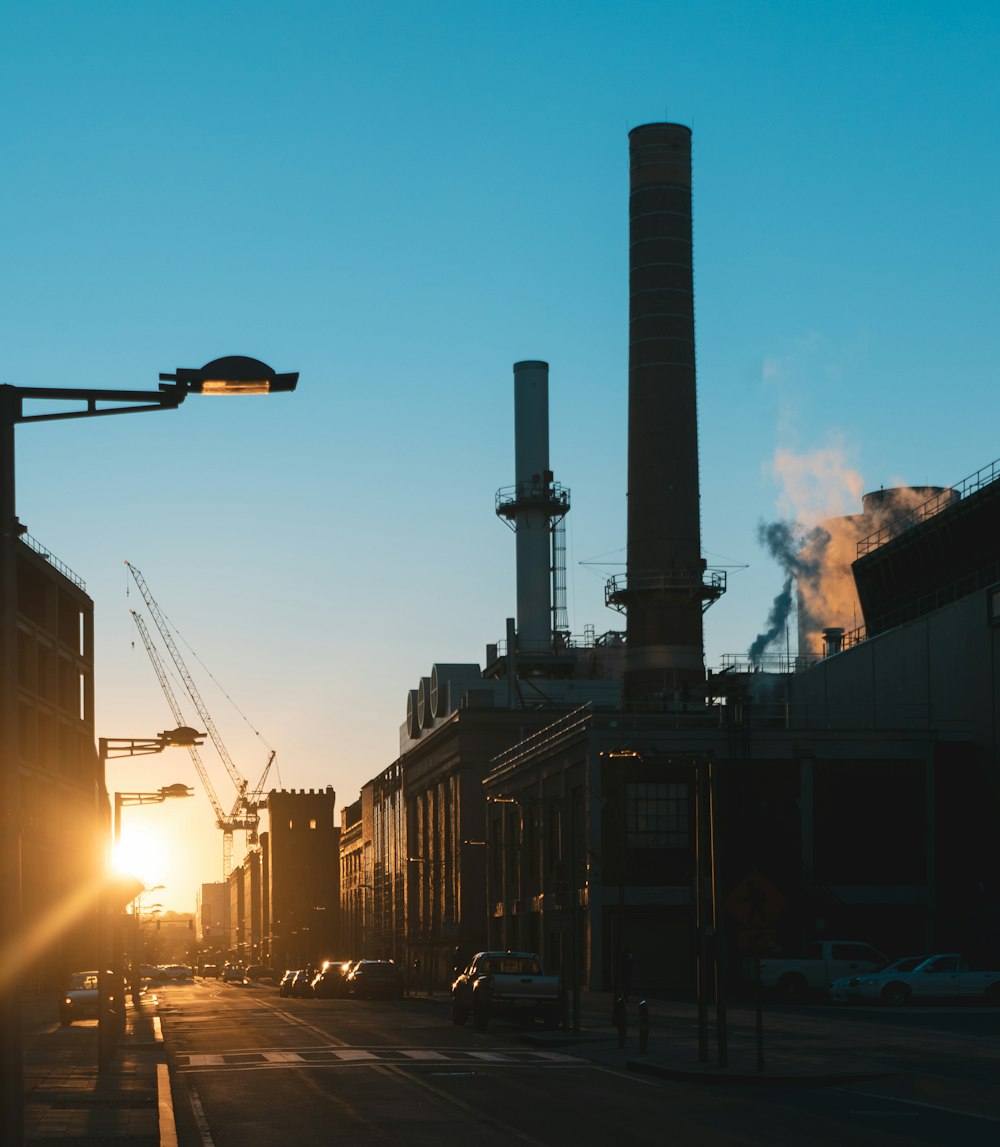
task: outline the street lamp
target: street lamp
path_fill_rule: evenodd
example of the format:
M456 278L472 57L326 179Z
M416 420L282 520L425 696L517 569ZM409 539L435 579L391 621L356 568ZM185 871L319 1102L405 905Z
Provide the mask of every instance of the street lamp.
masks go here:
M712 753L665 754L652 747L625 746L601 753L602 758L632 762L641 765L658 760L675 769L694 771L694 887L693 891L696 945L696 981L698 1041L699 1062L707 1062L709 1057L708 1013L709 1009L709 978L714 975L715 1000L717 1015L716 1029L719 1067L725 1067L728 1062L728 1032L725 972L725 936L719 927L717 894L718 852L718 837L716 821L716 771ZM619 819L619 828L626 831L625 846L627 850L627 824L622 826ZM623 803L627 801L627 789L622 789ZM620 886L621 907L624 907L623 890Z
M491 852L492 844L488 839L472 839L466 838L461 841L462 846L479 847L486 849L485 878L482 882L485 913L485 926L483 948L487 949L491 947L491 935L492 907L490 901L490 873L492 861L492 856Z
M176 783L159 789L152 793L136 792L128 793L116 792L114 807L114 844L116 849L120 843L121 831L121 811L123 807L163 803L166 799L190 797L194 795L193 790L187 785ZM114 954L115 1003L118 1010L118 1031L124 1030L124 1009L123 956L120 931ZM133 1005L139 999L136 987L134 951L133 954L132 983Z
M22 938L20 879L21 839L17 635L17 558L19 539L24 531L15 512L15 426L20 423L49 421L177 408L189 394L244 394L295 390L299 374L278 374L261 361L243 356L231 356L211 361L198 370L182 368L162 378L159 390L116 390L0 385L0 772L0 947L8 967L17 968ZM24 1136L23 1043L19 976L0 977L0 1142L20 1143ZM37 400L48 405L40 412L29 412L24 405ZM51 411L51 404L77 404L77 408Z
M119 918L130 895L119 902L112 896L113 884L109 878L107 895L99 899L98 910L99 993L98 998L98 1055L99 1071L106 1070L114 1056L117 1035L124 1025L124 990L120 974L119 945ZM99 738L100 789L106 793L105 763L110 759L160 753L167 747L190 747L200 745L205 735L188 726L180 726L175 729L159 733L155 738ZM116 794L113 846L120 844L121 814L117 796L128 794ZM117 1013L116 1022L112 1023L112 999ZM108 988L109 963L112 986ZM176 788L188 786L170 786Z

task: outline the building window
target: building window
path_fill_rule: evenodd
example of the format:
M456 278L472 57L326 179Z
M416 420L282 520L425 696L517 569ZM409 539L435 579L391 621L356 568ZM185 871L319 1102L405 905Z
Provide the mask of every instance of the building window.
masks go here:
M309 824L309 828L314 831L317 827L317 821L315 818L311 818Z
M661 783L657 784L628 784L627 789L627 847L637 849L684 848L690 844L689 821L689 796L687 783Z
M294 823L292 819L289 819L288 823L288 827L291 831L294 827Z

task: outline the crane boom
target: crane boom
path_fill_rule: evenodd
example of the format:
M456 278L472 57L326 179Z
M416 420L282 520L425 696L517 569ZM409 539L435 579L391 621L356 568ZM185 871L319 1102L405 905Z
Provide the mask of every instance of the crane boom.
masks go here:
M132 610L131 615L142 639L149 657L174 719L179 727L185 725L186 720L166 675L158 653L152 642L147 628L142 618L136 611ZM216 793L196 747L192 745L188 746L191 757L216 816L217 822L221 822L225 817Z
M231 813L225 814L196 748L188 747L216 816L216 825L223 831L223 868L226 879L232 869L233 835L235 830L246 831L250 844L255 844L258 838L260 801L266 778L277 753L272 751L256 788L250 793L247 780L242 777L228 752L173 638L171 631L141 572L127 561L127 567L140 591L188 694L236 788L236 795ZM168 680L157 650L141 617L136 611L131 611L164 694L179 725L185 723L182 712Z
M223 831L223 878L227 879L232 869L233 847L233 835L235 830L248 831L255 839L260 821L255 808L252 815L246 814L239 797L231 813L225 814L197 748L189 744L188 750L215 814L217 827ZM172 714L179 727L185 724L185 718L168 679L161 660L142 617L135 611L130 611L142 639L153 668Z
M233 782L241 799L246 797L248 782L242 777L231 758L177 647L169 628L141 572L130 563L125 563L142 595L184 684L185 688Z

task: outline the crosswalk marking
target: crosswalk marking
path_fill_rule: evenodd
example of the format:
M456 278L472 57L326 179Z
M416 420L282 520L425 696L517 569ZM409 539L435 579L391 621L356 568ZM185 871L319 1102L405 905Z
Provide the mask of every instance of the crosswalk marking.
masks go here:
M233 1050L223 1053L177 1053L176 1060L178 1070L221 1069L226 1070L287 1067L318 1068L338 1066L408 1066L452 1064L473 1068L572 1065L585 1066L589 1061L576 1056L556 1051L510 1049L489 1051L451 1048L444 1049L383 1047L373 1049L336 1046L320 1046L295 1050Z

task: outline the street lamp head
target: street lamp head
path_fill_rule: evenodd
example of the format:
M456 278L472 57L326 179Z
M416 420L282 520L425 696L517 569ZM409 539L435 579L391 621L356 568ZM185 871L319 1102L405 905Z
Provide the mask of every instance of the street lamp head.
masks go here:
M158 738L164 747L196 747L204 742L198 738L204 738L207 734L198 732L193 727L181 726L172 730L161 732Z
M193 788L181 783L177 783L168 786L162 787L158 790L159 795L164 799L169 798L180 798L193 796Z
M227 356L211 361L200 369L178 368L174 374L160 374L159 379L164 382L172 382L184 393L211 395L263 394L280 391L293 391L297 385L298 372L279 374L266 364L256 359L245 356Z

